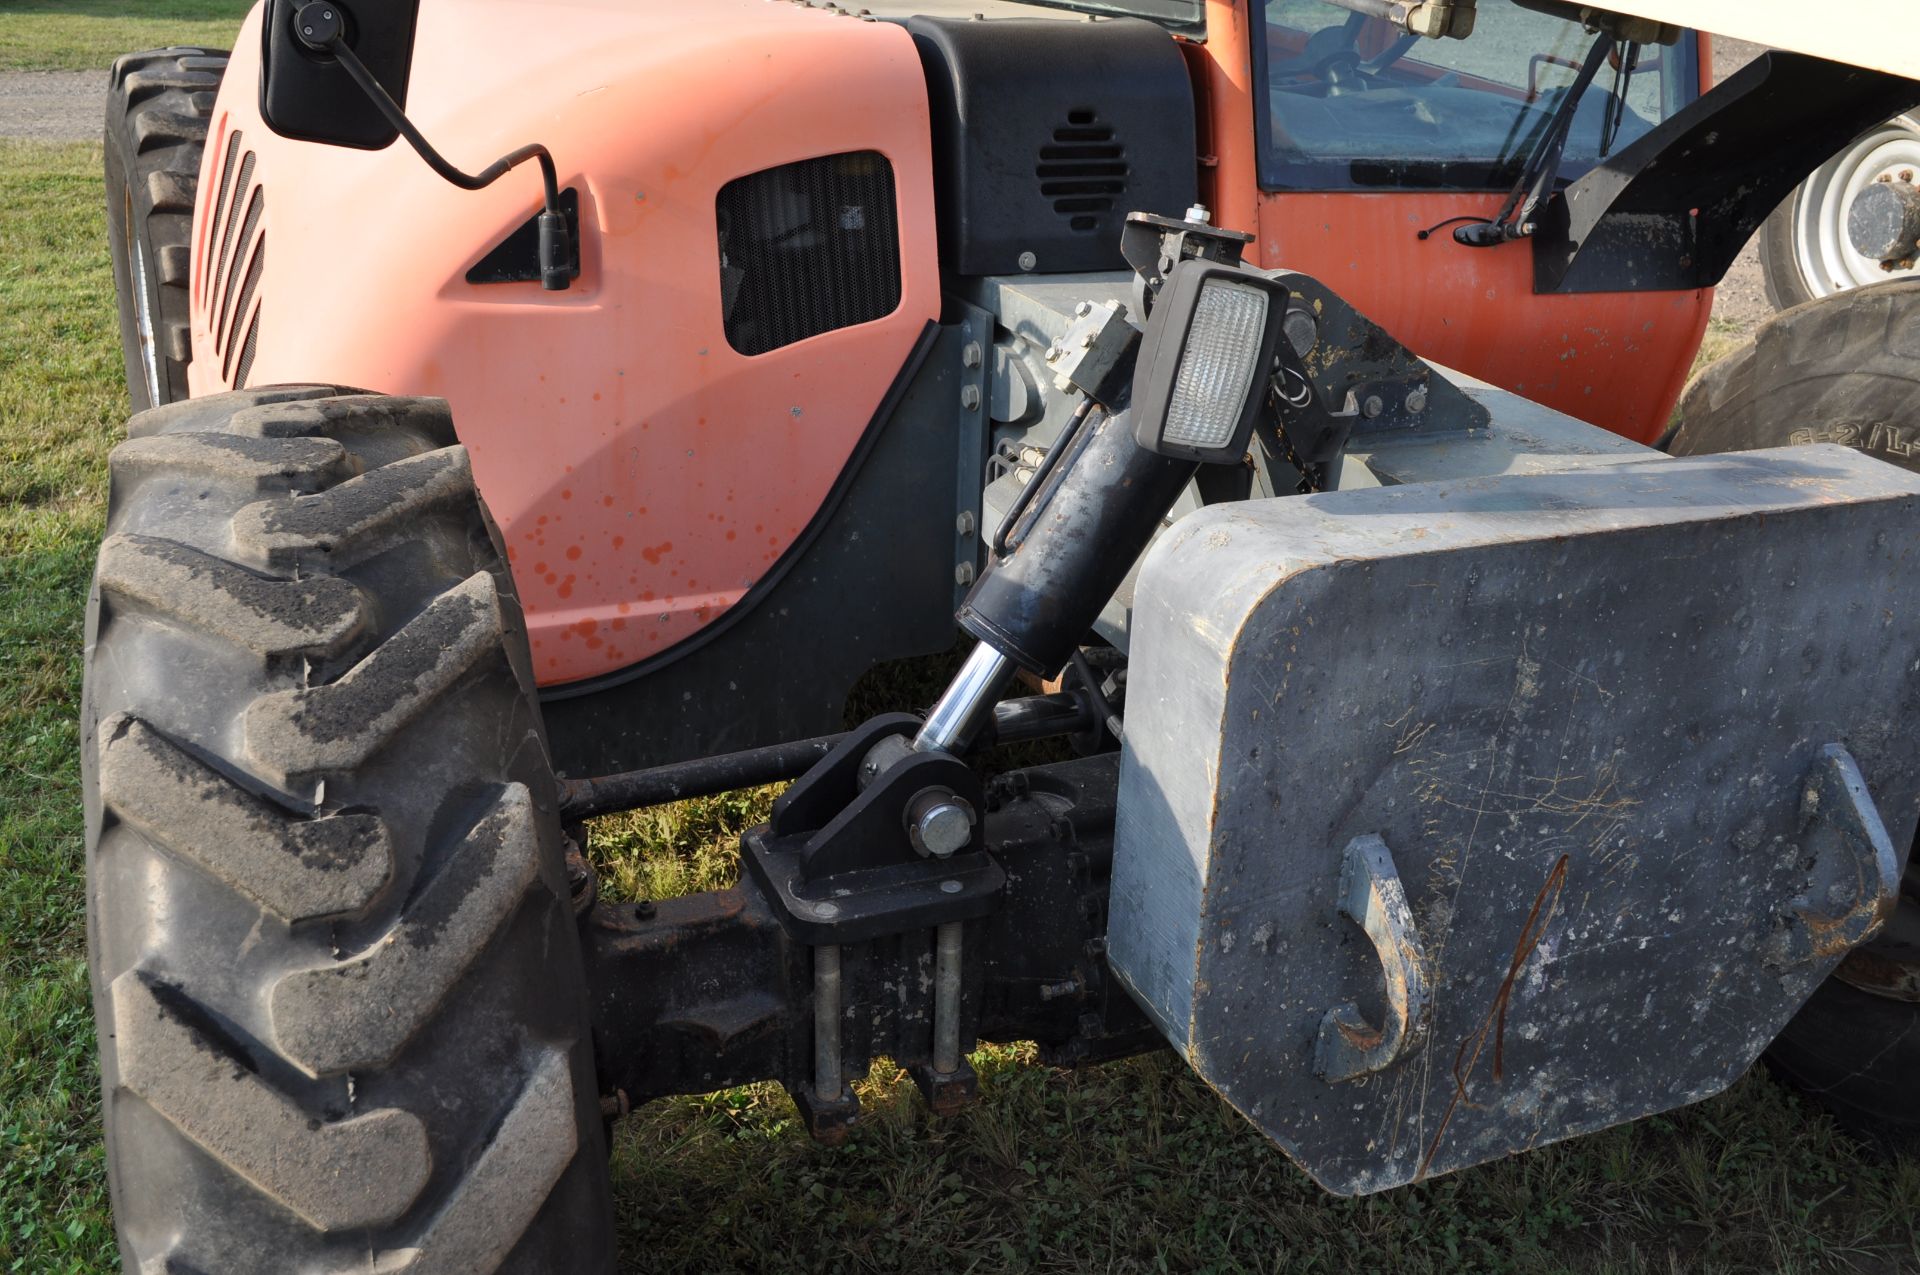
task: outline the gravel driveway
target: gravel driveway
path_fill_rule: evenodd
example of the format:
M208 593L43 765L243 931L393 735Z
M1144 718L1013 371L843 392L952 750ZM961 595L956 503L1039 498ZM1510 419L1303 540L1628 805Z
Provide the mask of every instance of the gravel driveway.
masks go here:
M40 72L0 71L0 136L48 141L90 141L99 137L104 111L105 72ZM1714 315L1744 334L1772 313L1764 292L1755 245L1750 243L1732 268L1717 293ZM1723 78L1759 54L1759 46L1731 40L1715 40L1714 57L1716 78Z
M106 71L0 71L0 137L60 142L95 140L100 134L104 113Z

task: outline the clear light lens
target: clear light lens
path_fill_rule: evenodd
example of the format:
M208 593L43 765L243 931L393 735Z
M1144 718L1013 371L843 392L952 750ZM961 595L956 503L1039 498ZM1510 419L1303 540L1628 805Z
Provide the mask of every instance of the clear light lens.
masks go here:
M1243 415L1252 389L1269 303L1268 293L1259 287L1215 278L1202 286L1170 400L1162 438L1169 443L1198 450L1218 449L1229 443Z

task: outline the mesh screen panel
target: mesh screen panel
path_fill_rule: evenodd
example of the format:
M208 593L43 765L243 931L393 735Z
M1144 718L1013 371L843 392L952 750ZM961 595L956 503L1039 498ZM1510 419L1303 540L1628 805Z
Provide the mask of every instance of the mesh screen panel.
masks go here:
M717 195L723 318L727 341L740 353L756 356L825 332L885 317L899 306L901 295L900 249L893 172L886 157L871 151L837 154L780 166L731 181Z

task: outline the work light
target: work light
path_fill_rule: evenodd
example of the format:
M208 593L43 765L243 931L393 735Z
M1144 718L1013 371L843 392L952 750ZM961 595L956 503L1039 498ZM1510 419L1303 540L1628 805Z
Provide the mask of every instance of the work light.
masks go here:
M1154 306L1136 366L1132 407L1138 444L1163 455L1210 463L1237 463L1246 453L1251 432L1262 408L1288 295L1286 288L1263 274L1191 257L1174 266Z

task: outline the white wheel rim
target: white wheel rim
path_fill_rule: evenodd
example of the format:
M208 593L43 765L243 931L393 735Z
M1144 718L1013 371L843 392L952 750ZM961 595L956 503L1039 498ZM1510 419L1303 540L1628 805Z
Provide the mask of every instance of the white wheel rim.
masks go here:
M1846 230L1847 215L1856 194L1885 175L1897 180L1904 171L1920 182L1920 114L1898 117L1870 131L1810 176L1795 193L1793 212L1793 235L1796 266L1810 295L1820 297L1891 279L1914 276L1915 269L1887 271L1878 262L1855 251Z
M143 239L135 220L130 192L125 199L125 232L128 249L129 270L135 292L135 316L141 368L147 392L146 401L149 407L161 404L161 371L153 321L151 288L148 277Z

